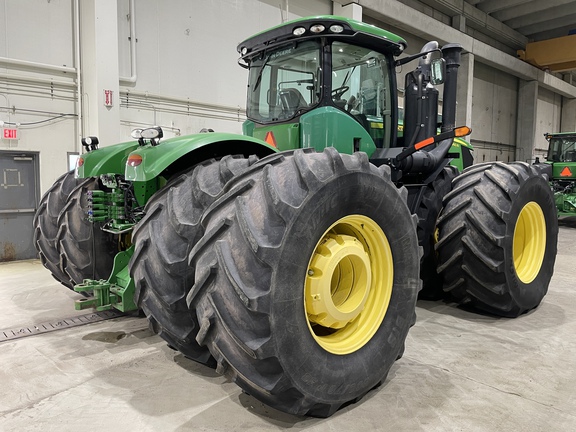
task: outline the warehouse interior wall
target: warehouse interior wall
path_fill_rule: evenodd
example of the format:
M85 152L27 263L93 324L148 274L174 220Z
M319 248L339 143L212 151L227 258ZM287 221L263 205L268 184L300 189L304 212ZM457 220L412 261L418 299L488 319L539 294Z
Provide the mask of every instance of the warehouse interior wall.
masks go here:
M464 121L471 120L477 161L522 159L531 160L545 152L544 132L576 128L575 87L512 57L513 52L506 44L467 26L465 20L458 20L415 0L381 2L374 0L343 1L339 0L233 0L211 1L172 0L168 3L154 0L0 0L0 122L19 129L19 140L0 139L0 150L39 152L40 190L45 192L57 177L68 169L68 155L81 152L80 137L92 134L103 135L102 146L128 140L132 128L161 125L167 137L198 132L202 128L235 133L241 132L246 94L246 71L237 65L237 44L254 33L297 17L337 12L381 26L405 38L409 45L406 54L416 53L429 39L437 39L440 43L461 42L465 48L467 78L459 90L459 112ZM404 76L415 63L398 70L398 87L403 88ZM112 90L111 106L105 107L105 90ZM535 100L532 112L524 113L526 100Z

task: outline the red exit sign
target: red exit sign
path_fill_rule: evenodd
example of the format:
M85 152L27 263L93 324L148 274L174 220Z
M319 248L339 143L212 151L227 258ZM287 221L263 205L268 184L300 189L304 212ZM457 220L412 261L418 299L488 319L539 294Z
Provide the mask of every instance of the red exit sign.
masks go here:
M3 138L6 139L17 140L18 138L18 129L3 128Z

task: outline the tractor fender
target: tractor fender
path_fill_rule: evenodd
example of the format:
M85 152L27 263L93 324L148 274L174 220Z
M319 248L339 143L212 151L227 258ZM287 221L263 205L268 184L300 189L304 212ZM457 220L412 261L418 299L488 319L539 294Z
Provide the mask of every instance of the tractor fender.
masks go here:
M206 159L222 157L231 154L255 155L262 157L279 151L262 140L247 136L228 133L200 133L163 140L156 146L148 145L136 148L127 158L125 168L125 179L132 181L148 181L162 174L168 177L196 164Z
M87 178L101 175L102 174L124 174L126 162L130 153L138 148L138 142L132 141L101 148L82 154L78 160L76 170L76 177L81 178Z

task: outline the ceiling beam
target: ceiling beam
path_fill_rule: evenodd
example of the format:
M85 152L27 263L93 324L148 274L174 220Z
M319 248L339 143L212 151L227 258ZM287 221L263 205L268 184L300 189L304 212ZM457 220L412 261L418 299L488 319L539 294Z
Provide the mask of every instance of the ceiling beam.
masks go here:
M359 0L359 4L363 7L363 13L385 23L389 24L421 38L429 40L437 40L442 44L453 42L457 42L461 44L464 50L475 55L476 60L524 80L533 81L538 81L539 85L556 93L569 98L576 98L576 87L550 74L538 69L515 57L498 50L457 30L405 5L398 1L383 2L379 0Z
M574 5L567 5L565 4L552 7L548 7L547 9L520 17L511 19L505 23L515 29L540 23L546 21L561 18L576 11ZM575 26L576 28L576 21Z
M530 25L518 28L518 31L529 36L534 34L556 29L557 28L567 26L571 26L576 27L576 13L572 13L572 14L564 16L560 18L543 21Z
M498 11L518 6L526 2L526 0L489 0L484 2L477 5L477 8L488 14L491 14Z
M526 37L467 2L463 0L420 0L421 2L450 16L463 15L466 19L466 24L470 27L481 32L506 45L515 49L523 48L528 41ZM385 2L394 4L394 2Z
M546 10L549 8L563 4L574 3L574 0L548 0L544 1L540 0L533 0L517 7L496 12L491 15L498 20L505 23L510 20L519 17Z

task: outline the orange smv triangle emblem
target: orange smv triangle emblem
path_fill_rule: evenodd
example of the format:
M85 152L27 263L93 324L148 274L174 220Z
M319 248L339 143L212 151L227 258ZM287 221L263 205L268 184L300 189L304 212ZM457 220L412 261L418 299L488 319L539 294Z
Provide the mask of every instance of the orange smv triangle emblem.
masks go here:
M276 148L277 148L277 144L274 136L272 132L270 131L269 130L266 134L265 138L265 142Z
M560 176L563 177L571 177L573 175L571 171L567 165L566 168L565 166L561 172L560 171Z

